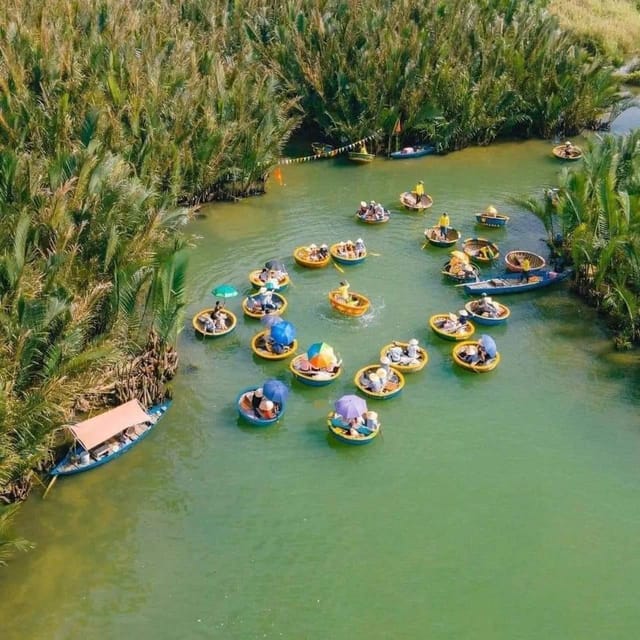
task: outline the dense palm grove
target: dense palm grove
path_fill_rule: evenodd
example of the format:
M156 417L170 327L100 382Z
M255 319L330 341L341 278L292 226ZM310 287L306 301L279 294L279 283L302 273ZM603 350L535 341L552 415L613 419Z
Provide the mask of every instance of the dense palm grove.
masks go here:
M174 347L185 299L185 252L189 239L181 230L192 212L177 205L259 191L291 135L299 126L314 130L335 143L379 132L381 149L399 119L406 142L430 141L442 152L504 136L567 134L593 124L615 101L616 85L606 60L588 53L546 13L543 2L508 0L360 0L284 0L275 2L196 0L4 0L0 10L0 262L0 498L7 503L25 497L37 472L49 466L60 427L91 407L137 397L147 405L165 394L178 362ZM637 276L631 221L636 197L637 163L632 148L620 156L610 141L585 162L586 173L569 176L557 210L577 263L597 264L595 276L603 305L627 303L628 317L635 315L636 293L629 283ZM7 533L9 510L0 515L0 557L18 543ZM617 269L611 251L628 254L628 270ZM602 186L593 187L590 171L602 173Z

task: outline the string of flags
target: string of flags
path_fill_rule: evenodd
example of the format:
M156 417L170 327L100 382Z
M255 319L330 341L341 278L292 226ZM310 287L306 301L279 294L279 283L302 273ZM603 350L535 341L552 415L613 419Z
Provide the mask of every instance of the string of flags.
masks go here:
M278 162L279 165L284 165L301 163L326 158L331 158L348 151L358 148L365 143L380 136L380 132L376 130L376 132L362 139L355 141L343 146L331 149L307 156L294 158L281 158Z

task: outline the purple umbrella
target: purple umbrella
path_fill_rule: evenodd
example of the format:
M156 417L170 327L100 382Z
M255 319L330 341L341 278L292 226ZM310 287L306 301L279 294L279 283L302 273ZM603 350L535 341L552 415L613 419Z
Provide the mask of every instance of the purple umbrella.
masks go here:
M335 410L339 415L348 420L360 416L367 411L367 406L366 401L358 396L350 394L352 395L344 395L335 402Z
M494 358L497 353L497 347L494 339L490 336L484 334L480 336L479 341L484 348L487 354L490 358Z
M277 324L283 322L283 319L279 315L273 314L265 314L260 320L263 325L267 327L272 327Z
M279 404L283 405L287 398L289 393L289 390L287 386L279 380L275 379L269 379L262 385L264 396L268 399Z
M296 337L296 330L293 324L287 321L283 321L276 324L271 327L270 335L274 342L283 345L290 345Z

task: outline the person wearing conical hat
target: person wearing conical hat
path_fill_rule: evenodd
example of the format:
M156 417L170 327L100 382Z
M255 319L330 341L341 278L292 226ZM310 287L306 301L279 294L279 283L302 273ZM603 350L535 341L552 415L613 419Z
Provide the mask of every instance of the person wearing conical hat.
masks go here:
M415 202L416 204L420 204L422 197L424 194L424 183L421 179L416 185L413 192L415 196L416 200Z
M443 212L439 219L438 226L439 224L441 237L442 241L447 239L447 234L450 224L450 220L448 214L445 212Z
M412 337L409 341L406 351L408 357L413 360L417 358L419 354L418 340Z
M368 377L369 381L369 387L373 392L377 393L382 392L383 384L379 376L375 373L370 373Z
M485 210L485 213L490 216L494 216L497 215L498 211L497 210L493 205L489 205Z
M366 251L366 247L364 242L362 238L358 238L355 243L355 251L356 257L362 257L364 256Z

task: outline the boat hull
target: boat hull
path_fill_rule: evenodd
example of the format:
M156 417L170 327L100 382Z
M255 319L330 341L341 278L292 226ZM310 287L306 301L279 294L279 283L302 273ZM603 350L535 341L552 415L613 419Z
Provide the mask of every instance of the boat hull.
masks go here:
M246 388L239 393L236 399L236 406L239 417L254 426L262 427L269 426L275 423L281 418L284 413L284 404L280 409L277 415L273 418L266 419L255 415L250 403L247 400L246 394L255 391L258 387L258 385Z
M409 159L422 157L431 154L435 153L435 148L432 146L424 146L420 147L416 147L411 151L404 151L402 150L390 153L390 158L395 159Z
M483 238L467 238L463 243L463 249L464 253L474 260L481 263L488 264L499 258L500 255L498 247L495 243Z
M417 372L422 370L428 362L428 354L425 348L419 347L418 348L419 355L416 363L404 364L393 362L392 366L397 370L404 374ZM389 354L390 350L394 347L400 347L404 349L409 346L408 342L394 341L395 342L385 345L380 352L380 357L390 357Z
M566 161L575 161L581 159L583 155L582 149L580 147L573 145L571 153L567 155L565 152L565 145L558 145L552 148L552 154L557 158Z
M433 314L429 320L429 325L434 332L435 333L444 339L451 341L462 341L467 340L472 336L475 331L475 327L471 321L466 322L461 331L453 333L446 331L439 326L439 322L449 319L449 314Z
M496 353L496 356L485 364L472 364L464 360L460 355L461 351L470 346L478 346L480 342L468 340L455 345L452 351L452 356L455 363L462 368L479 373L489 372L495 369L500 362L501 357L499 352Z
M342 427L343 423L336 418L334 413L330 413L327 418L327 425L329 430L335 438L344 443L350 445L355 446L367 444L373 441L378 435L382 426L378 424L378 428L369 435L362 435L358 437L352 436L344 432L348 430L348 426Z
M93 460L88 464L74 468L68 467L74 455L80 456L86 450L78 443L71 447L63 459L50 472L50 476L66 476L73 475L94 469L120 457L148 436L155 427L166 411L172 404L172 400L166 400L159 404L152 406L146 413L151 417L157 417L157 421L153 423L135 439L124 445L117 451L102 457L97 460Z
M384 224L388 222L390 218L390 214L389 210L384 210L383 218L377 219L372 217L362 216L356 213L357 220L361 222L366 224L373 225L377 225Z
M259 276L262 270L257 268L249 273L249 280L254 287L259 288L265 286L265 281L262 281ZM289 275L285 274L278 282L278 290L281 291L285 290L291 282Z
M534 272L544 268L547 265L545 259L541 256L532 252L521 250L514 250L507 253L504 258L507 270L516 273L522 272L521 261L527 257L530 263L529 273Z
M360 152L355 152L351 151L353 152L348 152L347 156L349 160L355 163L363 164L367 164L372 162L375 158L375 154L366 153Z
M396 380L387 383L384 390L379 392L373 391L363 384L363 380L364 376L375 371L380 368L380 363L367 365L359 370L354 377L354 383L361 392L369 397L382 400L390 399L399 395L405 385L404 375L394 367L390 367L391 373Z
M275 292L272 293L272 298L278 300L280 306L276 309L269 311L269 313L252 311L247 305L248 298L245 298L242 303L243 313L248 317L255 319L260 319L266 315L282 315L286 311L288 304L287 300L282 294Z
M403 192L400 196L400 201L404 208L414 211L423 211L433 206L433 200L431 196L427 194L422 195L419 203L415 203L415 195L411 192Z
M544 270L531 275L529 282L519 282L520 274L511 273L507 272L500 277L475 283L471 283L465 284L464 289L467 294L479 294L486 293L491 296L523 292L546 287L563 281L571 274L570 270L560 273Z
M497 302L492 302L498 308L498 315L495 317L484 315L476 312L477 305L481 300L473 300L465 303L465 308L470 315L474 323L491 326L501 325L506 323L511 313L509 307Z
M362 294L351 292L349 294L354 303L347 303L339 299L339 290L331 290L328 295L329 301L332 307L344 315L355 317L363 316L368 310L370 306L370 302L368 298Z
M351 258L345 256L338 253L338 247L339 243L336 243L330 246L330 255L334 261L342 265L356 265L362 263L366 259L367 255L366 249L363 256Z
M224 313L228 316L230 323L228 327L224 331L208 332L205 330L203 324L197 319L204 314L209 314L215 310L212 308L208 308L200 311L192 318L192 325L197 335L207 338L219 338L232 332L237 327L237 316L232 312L225 308Z
M456 229L450 228L447 231L447 236L445 240L440 237L440 231L439 227L433 227L425 230L424 235L427 241L434 246L441 247L451 247L455 245L461 236L460 232Z
M499 214L489 215L485 213L477 213L475 215L477 223L489 227L504 227L509 220L508 216Z
M322 371L315 373L306 372L299 370L296 366L302 359L306 357L304 353L295 357L289 364L289 368L295 379L304 384L310 386L327 386L336 380L342 374L342 367L338 368L337 372L330 374L326 371Z
M309 258L309 252L307 248L303 246L295 248L293 255L295 262L300 266L311 269L318 269L323 268L329 265L331 258L330 254L324 258L320 260L313 260Z
M296 338L287 348L285 352L278 354L270 350L258 347L260 343L268 339L270 331L266 330L259 333L254 336L251 341L251 348L254 354L259 357L268 360L284 360L294 355L298 346L298 342Z

